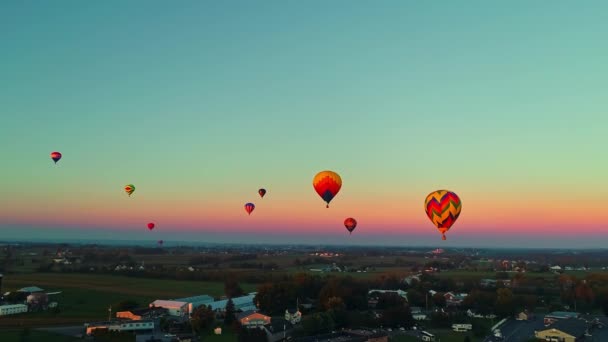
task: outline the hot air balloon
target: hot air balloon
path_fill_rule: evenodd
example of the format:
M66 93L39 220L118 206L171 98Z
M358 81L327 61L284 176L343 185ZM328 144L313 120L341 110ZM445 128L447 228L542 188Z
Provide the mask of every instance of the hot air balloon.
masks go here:
M344 220L344 225L349 232L351 235L352 233L352 231L356 228L357 224L357 221L353 218L348 218Z
M315 176L313 180L313 186L316 191L321 198L327 203L326 208L329 208L329 204L333 198L337 195L342 185L342 181L340 176L336 173L332 171L322 171Z
M129 184L124 187L125 192L129 195L127 196L131 196L131 195L135 190L135 186L133 184Z
M252 203L246 203L244 206L245 209L249 215L250 215L253 210L255 209L255 205Z
M55 152L57 151L50 153L51 158L54 162L55 164L62 158L62 154L59 152Z
M163 240L158 240L158 244L161 248L163 244Z
M155 224L153 223L148 223L147 226L149 230L151 230L155 228Z
M447 240L445 234L459 217L462 206L461 201L455 193L447 190L439 190L429 194L426 198L424 206L427 215L440 232L443 240Z
M262 188L258 190L259 195L263 198L266 193L266 190L263 188Z

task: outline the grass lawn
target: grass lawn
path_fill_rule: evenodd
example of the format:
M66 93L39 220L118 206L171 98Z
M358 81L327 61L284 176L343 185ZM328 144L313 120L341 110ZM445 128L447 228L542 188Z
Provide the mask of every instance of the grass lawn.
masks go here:
M21 338L22 330L20 329L0 329L0 341L5 342L18 342L29 341L34 342L38 341L51 342L69 342L82 341L81 339L53 333L40 331L30 330L29 334L26 340Z
M205 294L217 297L222 296L224 291L222 282L185 281L161 279L138 278L114 275L82 274L76 273L33 273L29 274L18 274L4 275L4 289L17 289L24 286L38 286L46 290L63 291L69 288L85 288L90 290L132 296L166 298L175 298ZM246 293L256 291L256 285L243 283L240 285Z
M35 326L58 324L79 324L108 318L108 306L126 300L133 300L146 307L152 300L184 297L194 295L208 294L214 296L219 296L223 294L223 283L217 282L207 282L164 280L136 278L108 275L44 273L36 274L18 274L4 275L4 289L11 291L26 286L38 286L49 292L61 291L60 294L50 296L50 300L58 302L60 311L56 314L51 311L10 316L0 319L0 327ZM255 290L255 286L248 284L241 284L242 288L247 292Z

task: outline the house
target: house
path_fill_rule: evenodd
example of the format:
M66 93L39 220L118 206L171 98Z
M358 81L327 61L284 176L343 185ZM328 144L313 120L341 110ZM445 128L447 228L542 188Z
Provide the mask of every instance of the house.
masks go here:
M557 311L546 314L544 318L544 322L545 326L547 326L561 320L573 318L577 318L579 317L579 313L573 312Z
M527 310L523 310L525 311L519 312L520 313L516 314L515 319L521 321L525 321L529 320L533 318L533 314L527 311Z
M243 327L251 328L254 327L258 327L266 325L271 323L271 317L262 314L255 311L246 311L236 315L237 319Z
M422 331L420 335L422 341L429 342L434 342L435 340L435 335L432 334L428 332L424 331Z
M424 313L423 313L421 308L419 307L410 307L413 319L418 320L425 320L427 317L428 316Z
M587 324L584 320L576 319L562 319L564 320L559 320L552 324L548 329L535 332L535 337L541 340L546 341L573 342L581 341L585 339L585 336L588 332L588 328Z
M414 281L419 282L420 282L420 278L421 274L416 274L418 275L411 275L405 278L404 279L403 281L409 286L411 286Z
M168 314L172 316L182 317L189 314L189 303L185 302L178 301L164 300L157 300L149 305L151 307L164 308L168 310Z
M459 294L455 294L451 292L448 292L444 294L444 296L446 300L446 306L459 306L464 300L468 295L463 293Z
M285 312L285 320L289 322L294 325L300 322L302 318L302 314L297 306L296 308L292 309L286 309Z
M483 287L487 288L490 287L496 287L497 283L498 282L494 279L481 279L480 282L480 286Z

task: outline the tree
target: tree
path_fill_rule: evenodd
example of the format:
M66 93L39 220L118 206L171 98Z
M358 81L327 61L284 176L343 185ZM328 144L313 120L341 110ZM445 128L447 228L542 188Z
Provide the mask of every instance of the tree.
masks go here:
M406 302L404 298L395 293L383 293L378 296L378 301L375 309L382 310L395 307L401 307L406 305Z
M497 297L495 306L496 314L501 317L508 317L514 315L515 311L515 307L513 297L511 290L504 288L499 288L497 291Z
M401 326L407 328L413 326L414 322L411 312L410 308L407 306L393 306L383 311L381 315L380 322L383 326L390 327L394 327Z
M229 298L233 298L242 296L245 292L243 290L235 279L230 278L225 281L224 286L225 295Z
M471 342L471 340L469 336L465 336L464 341L465 342Z
M224 321L225 325L231 325L235 320L235 306L231 298L230 298L227 303L225 309L225 316Z
M209 306L202 305L195 310L192 315L191 322L193 330L199 334L200 334L207 329L211 327L214 322L215 318L215 313Z
M267 342L267 336L265 330L261 328L243 328L239 330L238 337L238 342Z
M258 288L258 292L254 299L254 303L259 304L259 309L264 312L270 315L279 315L284 314L286 308L293 306L295 297L296 298L294 285L290 282L279 282L281 283L265 284Z
M126 311L131 310L138 307L139 303L135 301L131 300L123 300L123 301L113 304L112 305L112 310L117 312L120 311Z
M445 308L446 306L446 299L443 293L437 293L433 295L432 300L434 305L440 308Z

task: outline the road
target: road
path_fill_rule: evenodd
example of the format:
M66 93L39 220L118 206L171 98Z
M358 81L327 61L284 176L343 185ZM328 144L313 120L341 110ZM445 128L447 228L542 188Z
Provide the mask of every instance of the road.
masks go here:
M507 342L519 342L526 341L534 337L535 331L544 330L543 317L537 317L527 321L519 321L512 319L507 320L504 324L499 327L503 337L503 339L496 339L490 336L485 338L483 342L492 342L496 341Z

